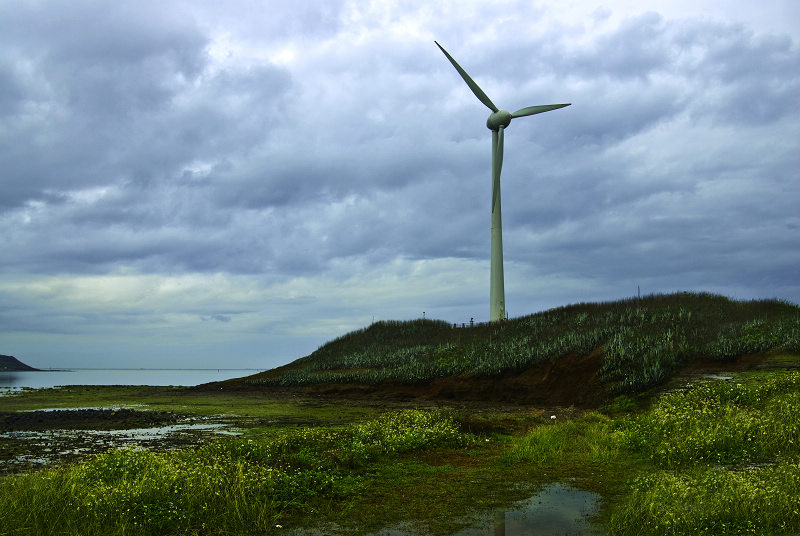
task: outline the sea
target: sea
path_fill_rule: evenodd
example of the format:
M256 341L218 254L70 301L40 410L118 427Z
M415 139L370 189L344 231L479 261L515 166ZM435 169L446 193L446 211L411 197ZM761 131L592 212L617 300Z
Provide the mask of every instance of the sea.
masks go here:
M215 381L219 381L252 375L265 369L70 369L66 370L17 371L0 371L0 390L6 391L27 388L49 388L70 385L136 385L159 386L192 386Z

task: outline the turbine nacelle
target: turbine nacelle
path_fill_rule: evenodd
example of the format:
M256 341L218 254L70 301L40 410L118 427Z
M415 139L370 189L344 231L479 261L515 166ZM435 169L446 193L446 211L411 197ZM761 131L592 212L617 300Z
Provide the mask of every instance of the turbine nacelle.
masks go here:
M492 113L487 120L487 126L490 130L494 131L498 131L500 127L506 128L510 123L512 118L512 114L506 110L499 110Z

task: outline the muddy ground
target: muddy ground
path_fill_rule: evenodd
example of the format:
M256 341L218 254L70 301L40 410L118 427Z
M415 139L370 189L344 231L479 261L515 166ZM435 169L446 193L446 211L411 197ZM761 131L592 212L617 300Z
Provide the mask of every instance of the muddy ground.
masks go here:
M125 408L104 408L98 409L90 408L26 411L8 413L0 411L0 433L4 432L61 429L75 430L80 429L103 430L114 430L163 426L176 423L181 417L173 413L164 411L142 411Z
M160 450L195 446L220 433L236 433L237 420L232 417L219 417L203 418L176 414L165 411L147 411L125 408L79 408L75 409L43 410L14 412L0 412L0 474L15 473L75 460L91 455L123 447L140 447L152 450Z
M249 428L260 427L312 426L330 424L325 419L285 416L257 417L234 415L207 415L187 414L122 407L108 408L81 408L51 409L9 412L0 411L0 475L22 472L73 461L118 448L143 448L155 451L190 448L225 435L239 435Z

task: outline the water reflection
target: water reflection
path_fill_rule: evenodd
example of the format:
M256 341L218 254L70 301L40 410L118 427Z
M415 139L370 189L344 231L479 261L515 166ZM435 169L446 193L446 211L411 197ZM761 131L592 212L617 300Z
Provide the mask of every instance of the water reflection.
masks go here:
M558 483L547 486L531 498L513 504L508 510L498 510L491 516L487 516L480 522L467 529L458 532L456 536L518 536L535 534L537 536L562 536L566 534L573 536L599 536L603 534L589 522L589 517L598 511L600 495Z
M2 371L0 374L0 386L16 386L19 381L19 373L12 371Z
M525 535L548 536L565 535L598 536L603 534L589 522L589 517L596 513L601 499L599 495L559 483L555 483L546 487L530 498L513 504L510 509L497 511L472 527L457 533L457 536L518 536Z
M495 512L494 533L495 536L505 536L506 534L505 516L506 512L503 510L499 510Z
M581 490L565 484L555 483L545 487L538 493L527 499L514 503L508 508L477 517L478 521L468 528L456 533L456 536L605 536L603 532L589 521L590 517L598 511L601 498L598 494ZM420 534L420 527L412 523L402 523L379 531L371 536L416 536ZM302 532L303 536L323 536L337 533L335 530L326 532ZM291 536L299 536L300 532L295 532Z
M112 449L136 446L151 450L158 450L170 448L185 448L203 443L210 437L218 435L240 435L241 431L233 427L233 423L223 416L212 416L200 418L183 418L180 422L135 428L105 429L82 428L6 429L0 428L0 475L28 470L46 465L79 459L87 455L105 452ZM75 411L76 407L68 410L62 409L32 410L37 414L53 412ZM91 410L97 408L83 408Z

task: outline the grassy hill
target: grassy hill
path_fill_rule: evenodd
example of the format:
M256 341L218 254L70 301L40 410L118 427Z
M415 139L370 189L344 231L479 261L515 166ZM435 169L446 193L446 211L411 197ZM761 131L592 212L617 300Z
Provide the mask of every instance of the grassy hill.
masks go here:
M703 293L677 293L601 303L580 303L502 322L463 328L436 320L381 321L328 342L309 355L290 364L245 379L251 385L332 394L391 394L440 398L473 398L524 402L547 401L558 403L590 401L602 397L638 392L667 380L682 368L703 363L721 366L775 351L800 355L800 307L782 300L736 301L722 296Z

